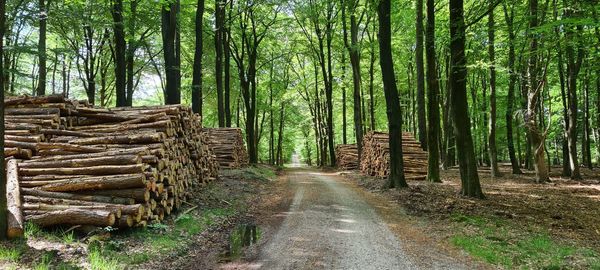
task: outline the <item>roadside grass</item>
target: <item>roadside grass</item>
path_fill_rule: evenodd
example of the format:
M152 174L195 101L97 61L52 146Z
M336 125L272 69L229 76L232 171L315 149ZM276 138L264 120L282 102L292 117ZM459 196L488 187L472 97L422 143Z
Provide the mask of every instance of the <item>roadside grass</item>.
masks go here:
M262 182L268 182L274 180L277 176L276 170L280 169L263 165L258 165L256 166L248 166L244 168L238 169L225 170L221 172L224 176L236 176L244 180L248 181L252 180Z
M17 246L18 247L8 247L0 246L0 261L13 262L18 262L21 257L22 253L23 253L21 248Z
M455 213L450 217L456 226L458 233L449 239L452 244L464 250L474 257L493 265L508 269L558 269L573 268L600 269L600 255L593 250L556 242L545 231L534 228L520 230L512 226L509 220L498 218L487 218L475 216L467 216Z

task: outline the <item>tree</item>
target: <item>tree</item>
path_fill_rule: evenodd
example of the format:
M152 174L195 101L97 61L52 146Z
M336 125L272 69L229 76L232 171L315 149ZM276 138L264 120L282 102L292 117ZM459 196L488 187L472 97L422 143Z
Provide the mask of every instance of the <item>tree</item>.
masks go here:
M488 126L489 124L489 132L488 140L489 150L488 154L489 154L491 174L492 177L497 177L501 175L498 166L496 141L496 114L497 110L496 101L496 81L495 36L495 25L494 16L495 0L489 0L488 28L488 51L490 63L489 71L490 75L489 83L490 89L490 110Z
M391 41L391 22L390 20L391 6L390 0L381 0L378 7L379 29L380 64L382 73L386 103L389 132L390 164L390 172L388 178L388 186L391 188L399 187L399 188L408 186L405 179L404 173L402 151L402 120L401 109L394 74L394 67L392 58Z
M5 240L7 237L7 227L8 215L6 191L6 177L4 159L4 151L0 151L0 168L0 236L0 240ZM1 57L4 53L4 39L6 23L6 0L0 0L0 99L4 100L5 85L4 81L5 77L4 74L5 72L3 63L4 57ZM4 102L0 102L0 147L4 149L4 135L5 131L4 122Z
M38 67L39 78L36 93L38 96L42 96L46 94L47 72L46 60L47 60L46 48L47 36L47 20L48 16L47 7L49 4L50 0L39 0L39 31L38 54L38 61L39 69Z
M358 159L360 160L362 152L362 138L363 124L361 116L362 112L361 107L361 83L360 56L359 51L360 47L358 39L359 26L364 15L364 10L361 16L357 18L359 0L342 0L342 14L344 37L344 44L349 53L352 68L353 82L353 96L354 126L358 152ZM347 9L350 13L350 43L347 38L346 11Z
M439 85L436 59L435 44L435 5L434 0L427 0L427 20L425 36L425 44L427 71L428 101L427 120L428 126L427 133L428 161L428 170L427 179L431 182L441 182L439 172L439 148L440 124L439 101Z
M546 132L540 131L537 118L537 110L541 92L545 81L539 79L538 49L539 45L538 34L529 32L529 55L527 65L527 75L525 89L527 96L527 101L526 110L524 116L524 122L530 143L530 147L534 157L534 166L536 173L536 182L543 183L549 181L548 169L545 157L545 142ZM529 0L529 19L528 24L530 29L535 29L538 25L538 0Z
M515 96L514 96L516 84L518 76L515 65L515 45L516 39L514 29L514 13L513 6L510 6L510 11L506 4L503 6L507 28L509 49L508 56L509 83L508 87L507 100L506 114L505 114L507 134L507 142L512 171L513 174L522 174L518 160L516 156L513 138L513 109Z
M567 136L569 156L569 160L571 172L571 178L577 180L581 179L579 164L577 153L577 119L578 112L577 85L578 77L584 57L584 50L582 45L579 40L584 27L580 25L575 26L567 25L565 27L565 37L567 41L565 50L567 58L567 81L568 103L568 121ZM565 18L575 18L577 15L572 7L565 10Z
M467 71L466 67L465 44L465 29L463 0L449 0L450 18L450 51L451 55L450 62L450 81L452 113L460 171L461 181L461 194L465 196L477 198L485 198L480 185L471 132L471 127L466 92Z
M223 95L223 60L225 32L225 14L226 0L216 0L215 3L215 31L214 35L215 53L215 73L216 81L217 103L217 111L219 127L225 127L226 123L225 118L225 113Z
M423 0L416 0L416 45L415 49L416 65L417 103L418 138L423 150L427 150L428 147L427 142L427 133L425 103L425 81L423 55Z
M204 4L204 0L198 0L197 5L195 21L195 40L194 63L193 69L192 90L192 107L193 111L202 115L202 70L203 38L203 22Z
M112 4L112 10L114 38L115 50L114 54L115 60L115 74L116 106L119 107L127 106L126 83L126 46L123 13L124 13L122 0L111 0Z
M274 8L266 2L258 1L260 2L245 1L247 2L239 2L237 8L238 15L236 23L238 27L235 37L232 30L230 38L233 59L237 66L240 83L240 89L244 104L246 115L245 123L246 139L250 163L255 165L258 161L257 138L256 129L257 123L257 80L256 82L257 70L258 50L262 42L269 32L271 26L275 24L279 10L279 7ZM267 12L256 12L260 8L264 8L269 11L268 17L265 17Z
M180 69L179 52L180 42L178 27L179 0L169 0L162 5L161 12L161 28L163 47L163 54L166 78L165 101L166 104L180 104L181 100L180 83L181 76Z

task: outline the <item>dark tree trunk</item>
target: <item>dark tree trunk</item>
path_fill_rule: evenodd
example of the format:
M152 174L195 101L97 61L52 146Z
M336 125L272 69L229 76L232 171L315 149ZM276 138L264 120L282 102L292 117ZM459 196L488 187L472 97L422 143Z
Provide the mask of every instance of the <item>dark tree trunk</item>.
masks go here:
M225 17L225 7L226 3L225 0L216 0L215 3L215 36L214 40L215 44L215 73L216 81L217 103L217 109L218 121L219 127L225 127L226 124L225 119L224 107L223 92L223 50L224 38L225 30L224 32L225 24L224 25Z
M346 87L345 83L346 79L346 54L342 53L341 59L342 73L341 79L342 95L342 142L343 144L347 144L347 105L346 100L347 102L346 93ZM344 31L345 33L345 28Z
M381 66L385 97L389 131L390 164L389 183L390 188L399 188L408 186L405 179L403 163L402 144L402 116L395 79L393 62L392 58L391 37L391 23L390 19L391 5L390 0L381 0L378 7L379 27L380 66Z
M39 59L38 64L39 66L38 71L39 75L37 88L36 91L36 95L41 96L46 95L47 69L46 65L47 59L46 49L47 27L47 20L48 14L46 5L48 0L39 0L39 31L38 54Z
M177 30L178 12L179 14L178 5L178 1L168 4L163 4L161 12L161 32L162 36L164 61L166 77L165 100L165 104L180 104L181 98L180 87L179 83L180 77L180 67L178 64L178 47L176 43L179 39L177 36L178 32Z
M274 165L276 156L275 154L274 135L274 122L273 99L273 87L272 83L274 79L273 75L274 69L274 63L271 63L271 66L269 72L269 105L270 125L269 148L269 164Z
M584 88L584 134L583 139L584 137L584 143L582 147L585 151L584 152L584 158L586 167L591 170L593 169L591 153L591 144L590 135L591 131L590 126L590 120L591 116L590 113L589 86L590 84L589 79L589 75L586 75L586 78Z
M556 26L554 29L556 37L556 41L557 65L560 84L561 95L561 99L563 107L563 124L564 130L561 142L562 150L562 176L567 177L571 176L571 169L569 159L568 141L569 119L567 110L568 106L566 90L565 73L564 67L563 52L561 44L561 40L560 27ZM558 20L558 13L557 0L553 0L553 10L554 20Z
M117 107L122 107L127 106L126 85L126 46L123 15L123 0L113 0L111 13L113 18L113 24L115 51L114 55L115 63L115 82L116 104Z
M507 108L505 116L506 121L507 137L508 151L512 169L512 174L522 174L515 152L515 148L513 140L513 118L514 98L515 88L518 76L515 69L515 35L513 26L514 16L513 6L511 6L509 11L505 4L504 7L504 11L509 39L508 67L509 73L509 81L507 97Z
M361 83L360 60L358 38L358 22L356 16L356 8L358 4L356 1L348 1L346 6L342 6L342 16L344 32L344 43L349 53L352 68L353 82L353 110L355 135L358 149L358 159L360 160L362 153L362 136L363 129L361 99ZM350 7L350 42L348 42L347 36L345 11L347 7Z
M230 74L231 60L230 41L230 37L231 25L232 17L231 17L233 1L230 1L230 5L227 14L228 18L227 22L227 26L223 37L224 43L224 97L225 123L226 127L231 127L232 123L231 106L231 93Z
M490 168L492 177L500 177L500 172L498 166L497 156L496 137L496 82L495 37L495 31L494 10L495 1L489 0L489 6L490 12L488 16L488 50L490 61L490 105L489 133L488 140L489 150Z
M128 25L128 30L130 34L126 53L126 86L126 106L133 106L134 81L134 65L135 55L138 45L135 40L134 35L136 29L137 5L138 2L135 0L130 2L130 17Z
M203 105L202 98L202 70L203 38L203 24L204 4L204 0L198 0L197 5L195 23L195 42L194 63L193 68L192 91L192 108L195 113L199 113L202 117L202 109Z
M276 154L277 160L277 165L279 166L283 166L283 139L284 123L285 115L284 110L285 112L285 105L283 101L281 104L280 112L279 127L278 137L277 156Z
M439 170L439 145L438 143L440 131L439 98L439 83L437 75L438 75L436 63L435 40L435 15L434 0L426 0L427 20L425 38L426 61L427 67L428 103L427 119L428 125L427 135L428 157L428 169L427 180L431 182L441 182Z
M8 216L6 190L6 183L5 162L0 162L0 194L3 194L0 197L0 240L4 240L7 238ZM0 0L0 100L4 101L5 83L5 72L3 63L4 59L4 36L6 29L6 9L6 0ZM0 147L4 149L4 135L5 131L4 122L4 102L0 102ZM4 161L4 151L0 151L0 160Z
M465 196L477 198L482 198L484 197L479 180L472 138L466 91L466 83L467 77L465 49L465 26L464 19L463 0L450 0L449 4L450 14L450 49L451 55L450 64L451 68L450 75L450 83L449 87L451 90L452 118L454 122L456 141L461 178L461 193Z
M578 111L577 88L577 81L584 55L583 48L579 41L579 36L582 31L582 26L577 26L575 32L571 26L565 26L565 37L568 41L566 44L567 68L567 76L568 112L568 120L569 125L567 131L568 138L567 136L569 155L569 160L571 172L571 178L577 180L581 179L579 164L577 153L577 121ZM575 17L572 10L565 10L565 17L570 18ZM573 43L575 43L576 48L575 49Z
M416 65L417 105L418 136L419 141L423 150L427 150L427 136L425 102L425 82L423 54L423 4L423 0L416 0L416 46L415 50L416 54Z

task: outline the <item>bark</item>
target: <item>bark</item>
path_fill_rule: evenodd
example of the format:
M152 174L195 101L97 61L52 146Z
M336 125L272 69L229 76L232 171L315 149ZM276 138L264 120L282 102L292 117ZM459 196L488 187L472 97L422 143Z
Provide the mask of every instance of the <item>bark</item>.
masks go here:
M7 199L8 219L8 229L7 234L9 239L17 238L23 236L24 229L24 225L22 213L22 206L19 183L17 161L14 159L12 159L7 162L6 167L6 195Z
M22 188L22 193L26 196L34 196L38 198L42 197L47 198L67 200L72 200L101 203L118 204L130 205L135 203L135 200L130 198L112 197L107 196L91 195L83 195L70 193L56 192L52 192L35 189L27 188Z
M389 184L389 188L399 188L408 186L405 179L402 155L402 118L395 78L394 73L394 67L392 58L391 37L391 23L390 19L391 7L391 0L380 0L378 7L379 29L380 63L382 74L386 103L389 133L390 163L390 172L388 178Z
M489 7L490 11L488 15L488 51L490 63L490 104L489 125L488 130L489 134L488 138L490 166L491 175L493 178L501 176L498 166L496 140L496 113L497 109L496 104L496 81L495 36L494 5L495 6L494 1L489 1Z
M163 45L163 53L166 78L166 86L164 95L165 97L165 104L180 104L181 99L180 96L181 95L179 86L180 74L180 67L177 60L178 47L177 44L179 39L178 36L178 13L179 15L178 4L179 0L176 2L162 4L161 13L161 33Z
M122 0L112 0L112 9L111 11L113 19L114 43L115 73L115 82L116 104L117 107L127 106L126 83L126 46L124 24L123 13L124 13Z
M579 163L577 153L577 122L578 110L577 89L578 77L584 56L583 46L579 40L579 36L582 31L582 26L576 26L574 31L571 26L565 26L565 37L568 41L565 50L567 58L567 76L568 112L568 121L569 125L567 131L567 136L569 155L569 161L571 172L571 179L575 179L578 180L582 178L579 167ZM569 18L573 18L577 15L570 10L565 10L565 17Z
M362 119L362 109L361 104L362 100L361 95L361 87L362 83L361 79L359 43L358 38L359 23L356 15L357 11L358 2L351 0L344 0L349 1L346 6L342 6L342 16L344 32L344 43L349 53L352 68L353 82L353 103L354 119L355 140L357 143L359 160L362 153L363 124ZM345 11L348 6L350 9L350 42L348 42L347 36ZM344 144L346 144L346 140L344 140Z
M451 68L450 75L451 102L452 106L451 110L455 133L461 179L461 194L465 196L477 198L485 198L481 189L474 150L468 108L466 88L467 72L466 68L465 43L466 38L465 34L464 9L462 0L450 0L449 4L450 14L450 34L451 38L450 47L451 56L450 63Z
M537 121L537 109L543 84L539 79L538 55L539 41L536 34L530 32L529 43L529 56L527 70L527 77L525 89L527 96L527 100L526 111L524 117L525 126L527 130L529 146L531 152L534 158L534 166L536 173L536 182L541 183L547 182L549 178L547 165L545 159L545 149L544 151L545 134L540 131ZM529 25L530 29L535 29L538 25L538 0L529 0Z
M39 30L38 53L38 74L39 72L38 84L36 90L36 95L41 96L46 95L47 71L46 62L47 58L46 49L47 27L47 19L48 17L47 4L49 4L49 0L39 0Z
M215 72L216 82L217 104L217 109L218 121L219 127L225 127L225 115L224 111L223 88L223 53L224 49L223 46L224 42L225 12L225 8L226 2L223 0L216 0L215 3L215 41Z
M27 217L27 220L39 226L43 227L61 224L78 225L90 225L103 227L112 226L115 222L115 216L112 212L104 210L96 210L74 209L62 210L52 211L37 215L32 215Z
M516 39L514 29L514 13L512 5L509 12L507 5L503 5L509 41L508 63L509 77L509 81L507 97L507 107L505 116L507 133L507 142L510 161L511 162L512 174L522 174L519 164L519 161L516 156L513 138L513 120L514 96L516 84L518 77L515 64L515 45Z
M279 124L278 137L277 151L276 158L278 167L279 166L283 166L284 161L283 158L283 138L285 114L285 103L283 102L281 103L280 114Z
M193 69L192 90L192 108L194 112L200 114L202 117L202 109L203 105L202 99L203 95L202 90L202 70L203 38L203 22L204 4L204 0L198 0L197 5L195 23L195 40L194 63Z
M228 17L225 32L223 39L224 45L224 93L225 127L232 127L231 100L230 102L231 96L230 72L231 62L230 37L232 18L231 14L233 7L233 1L230 1L230 5L227 11L227 15Z
M427 4L426 8L427 12L427 20L425 36L426 61L427 67L428 105L427 118L428 128L427 132L428 160L428 169L427 180L431 182L441 182L439 172L439 146L438 141L440 132L439 97L439 83L437 75L438 75L436 63L435 44L435 15L434 0L427 0Z
M415 50L416 56L416 67L417 103L418 138L421 144L422 150L427 150L428 147L427 142L427 134L425 104L425 81L423 55L423 5L423 0L416 0L416 46Z

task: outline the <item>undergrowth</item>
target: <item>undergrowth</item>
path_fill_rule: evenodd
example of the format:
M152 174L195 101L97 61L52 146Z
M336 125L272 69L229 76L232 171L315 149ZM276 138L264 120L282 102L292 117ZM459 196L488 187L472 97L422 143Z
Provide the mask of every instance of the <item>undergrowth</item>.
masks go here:
M451 218L456 225L458 233L450 238L450 242L475 257L493 265L508 269L569 269L573 268L600 269L600 257L598 253L592 250L574 245L560 243L554 240L545 232L535 228L519 229L512 226L508 220L497 218L487 218L475 216L467 216L460 214L453 214Z

